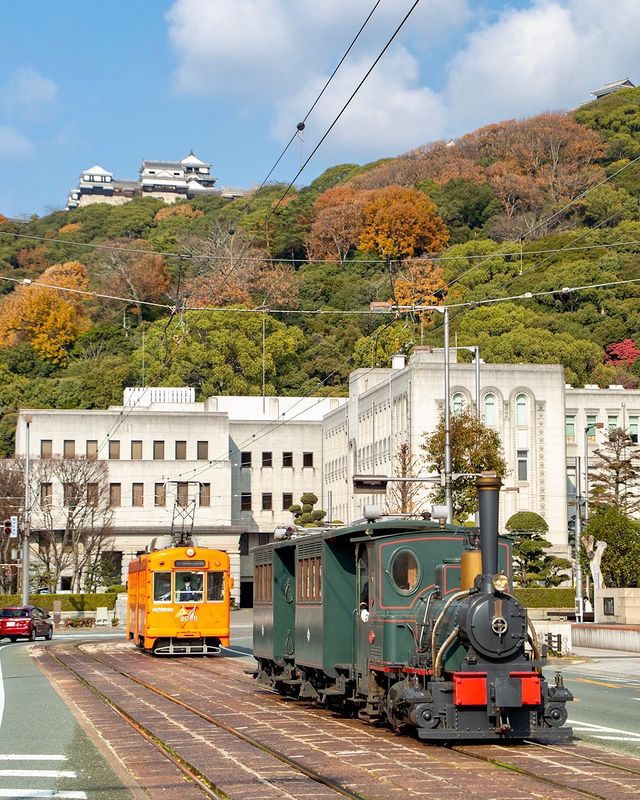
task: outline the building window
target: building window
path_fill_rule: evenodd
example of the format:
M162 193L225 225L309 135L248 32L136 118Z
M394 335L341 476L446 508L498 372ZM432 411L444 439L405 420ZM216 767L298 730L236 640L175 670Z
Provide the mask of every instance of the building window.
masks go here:
M452 400L452 413L458 415L462 413L464 409L465 405L465 399L463 393L454 393Z
M282 509L288 511L293 503L293 493L283 493L282 498Z
M567 443L575 443L576 439L576 415L566 415L565 420L565 438Z
M40 454L41 458L50 458L52 455L52 440L41 440L40 445Z
M75 458L75 440L64 440L63 447L63 452L64 458L69 459Z
M252 507L252 500L251 493L241 493L241 511L251 511Z
M607 427L609 431L615 431L618 427L618 415L608 415L607 420Z
M121 506L121 483L111 483L109 487L109 505L112 507L117 507Z
M271 511L273 506L272 499L272 493L262 493L262 511L268 510L266 511Z
M144 483L132 483L132 506L137 507L142 507L144 504Z
M133 440L131 443L131 460L142 460L142 440Z
M262 451L262 467L273 467L272 458L272 452L268 452Z
M116 460L120 458L120 440L109 440L109 459Z
M199 494L199 505L205 507L209 507L211 503L211 488L210 483L200 483Z
M638 430L638 426L639 416L629 416L629 431L630 437L633 443L637 444L639 431Z
M154 488L154 505L157 507L162 507L166 506L166 485L163 483L155 483Z
M65 482L63 485L63 503L65 507L74 508L78 505L78 489L76 484L72 482Z
M303 467L313 467L313 452L304 452L303 455Z
M492 394L485 395L484 404L484 419L485 425L492 427L496 427L496 397Z
M208 460L209 456L208 455L208 441L197 441L197 460Z
M293 467L293 452L282 452L282 467Z
M189 487L188 482L177 482L177 493L176 502L178 506L182 507L186 507L189 501L188 490Z
M528 425L528 400L526 395L521 394L516 397L516 425Z
M252 464L252 455L250 451L242 451L240 454L240 468L251 468Z
M86 459L96 459L98 454L98 444L97 440L86 440Z
M96 482L89 482L86 487L87 497L87 506L92 507L97 507L99 503L99 484Z
M586 425L587 441L591 444L596 443L596 430L595 426L597 419L597 415L593 414L594 415L586 415Z
M528 481L528 450L517 450L517 469L518 481Z
M72 586L72 576L61 576L60 581L60 590L64 592L71 590Z
M52 483L44 483L44 482L40 484L40 506L43 508L51 508L52 504L53 495L52 490Z
M163 460L165 456L164 455L164 445L165 445L164 441L159 441L157 440L153 442L153 460Z
M186 441L175 441L175 460L186 460L187 457L186 452Z

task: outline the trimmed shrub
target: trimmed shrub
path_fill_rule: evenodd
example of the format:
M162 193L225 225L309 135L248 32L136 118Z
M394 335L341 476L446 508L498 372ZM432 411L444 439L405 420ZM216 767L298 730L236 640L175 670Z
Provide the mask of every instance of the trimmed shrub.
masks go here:
M105 607L112 610L115 606L116 594L111 592L98 594L42 594L30 595L29 603L46 610L53 611L53 604L56 599L62 602L61 611L94 611L99 607ZM13 595L0 595L0 607L15 606L22 605L21 595Z
M550 588L540 587L538 588L514 588L513 594L525 607L534 608L564 608L571 609L575 607L575 590L572 588Z

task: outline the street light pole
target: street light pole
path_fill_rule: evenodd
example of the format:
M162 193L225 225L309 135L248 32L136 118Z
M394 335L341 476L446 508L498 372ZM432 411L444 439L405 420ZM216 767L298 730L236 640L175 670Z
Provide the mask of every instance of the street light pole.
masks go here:
M452 465L450 431L450 360L449 337L449 311L447 306L443 307L444 321L444 329L445 371L444 382L445 442L444 465L445 491L445 502L448 512L448 517L447 522L451 524L453 520L452 475Z
M22 604L25 606L29 604L29 553L30 521L30 425L33 419L29 416L25 416L26 429L25 452L24 479L24 502L22 540Z
M585 508L584 522L586 527L589 521L589 475L588 471L589 455L589 440L588 442L589 432L593 429L601 429L605 426L603 422L596 422L591 425L585 426L584 431L584 486Z

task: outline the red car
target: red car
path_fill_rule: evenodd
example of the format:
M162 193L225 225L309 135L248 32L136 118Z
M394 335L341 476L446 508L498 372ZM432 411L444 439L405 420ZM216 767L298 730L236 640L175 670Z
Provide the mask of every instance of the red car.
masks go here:
M31 641L35 641L36 637L41 636L49 640L53 637L53 627L49 613L35 606L18 606L5 608L0 611L0 638L7 637L14 643L19 637L27 638Z

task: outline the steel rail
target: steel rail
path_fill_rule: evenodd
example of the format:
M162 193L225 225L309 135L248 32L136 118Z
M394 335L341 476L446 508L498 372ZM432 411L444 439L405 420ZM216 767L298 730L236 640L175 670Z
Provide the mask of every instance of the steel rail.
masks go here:
M214 717L135 676L110 664L94 655L79 649L86 643L80 642L72 645L86 657L95 661L103 667L107 666L113 672L184 709L252 746L318 783L351 800L369 800L366 796L359 794L289 757L277 750L230 726L226 723ZM49 654L98 697L115 711L136 730L150 740L152 744L173 762L212 797L229 799L227 795L205 776L181 757L173 755L166 746L109 697L94 686L75 669L63 660L57 653L53 653L51 648L46 648ZM214 790L204 788L208 783Z

